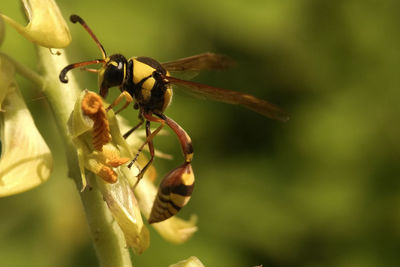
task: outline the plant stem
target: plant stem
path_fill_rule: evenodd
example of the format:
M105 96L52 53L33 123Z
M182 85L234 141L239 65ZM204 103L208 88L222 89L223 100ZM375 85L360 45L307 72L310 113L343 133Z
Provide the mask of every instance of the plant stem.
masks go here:
M37 85L41 87L43 87L44 83L44 79L38 74L32 70L26 67L22 64L15 60L13 58L2 52L0 52L0 55L3 57L7 58L14 66L16 70L19 74L33 82Z
M49 49L38 47L39 60L41 64L44 79L43 90L50 104L60 135L60 139L63 143L65 147L68 162L69 176L74 179L79 193L81 186L81 177L76 154L76 150L73 145L71 139L68 135L67 122L80 92L80 88L75 81L73 75L69 74L69 80L68 84L62 84L59 80L58 76L62 68L68 65L64 51L61 56L51 55ZM85 211L97 256L101 267L120 267L132 266L129 251L126 247L125 237L117 224L113 221L112 216L107 206L103 200L102 196L95 183L97 178L93 175L87 175L92 182L93 190L87 190L80 194Z

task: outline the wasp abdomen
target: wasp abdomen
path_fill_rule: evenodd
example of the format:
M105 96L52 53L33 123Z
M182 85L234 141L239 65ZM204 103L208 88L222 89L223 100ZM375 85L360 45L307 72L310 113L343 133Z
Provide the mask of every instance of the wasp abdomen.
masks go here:
M190 162L185 162L185 163L172 171L165 176L161 183L155 200L153 206L149 219L149 223L154 223L162 221L167 219L173 216L178 213L180 209L186 205L190 199L194 186L194 176L192 168Z

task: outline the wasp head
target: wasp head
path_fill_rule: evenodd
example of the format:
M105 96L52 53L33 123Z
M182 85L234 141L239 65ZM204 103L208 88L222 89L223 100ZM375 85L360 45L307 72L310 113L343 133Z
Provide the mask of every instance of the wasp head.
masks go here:
M126 74L126 70L127 60L123 55L119 54L114 54L107 58L106 59L104 64L99 71L98 80L100 88L100 94L104 99L107 95L109 87L120 86L123 84Z

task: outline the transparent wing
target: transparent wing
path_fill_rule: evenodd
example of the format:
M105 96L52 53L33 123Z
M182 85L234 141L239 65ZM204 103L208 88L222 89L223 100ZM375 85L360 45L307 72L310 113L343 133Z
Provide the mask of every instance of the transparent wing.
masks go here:
M190 71L215 70L228 68L234 65L234 61L228 57L224 55L217 54L211 53L204 53L202 54L196 55L180 59L173 61L162 63L161 64L165 69L171 72Z
M182 86L190 90L190 92L207 98L213 100L230 104L237 104L256 112L269 118L281 121L287 121L289 118L288 114L275 105L266 101L251 95L238 92L210 86L194 82L179 79L173 77L165 76L164 78L170 83Z

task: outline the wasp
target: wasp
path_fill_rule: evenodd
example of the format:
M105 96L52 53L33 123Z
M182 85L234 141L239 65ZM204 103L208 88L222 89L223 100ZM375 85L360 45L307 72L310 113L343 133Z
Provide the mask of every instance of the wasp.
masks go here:
M69 82L66 75L68 71L80 67L87 71L97 73L101 96L105 99L111 87L119 87L121 93L110 105L107 110L114 108L124 99L125 103L116 113L121 111L133 103L134 108L138 110L139 123L122 136L126 138L145 122L146 139L136 156L128 166L130 168L142 149L147 145L150 153L150 159L138 175L138 182L154 159L154 150L153 139L164 125L168 125L178 137L185 160L183 164L170 172L162 179L149 219L149 223L160 222L176 214L190 199L194 186L194 176L191 164L193 156L193 148L191 140L187 132L173 120L164 114L171 101L173 93L171 85L177 85L185 88L192 92L210 99L231 104L238 104L272 119L283 121L288 120L288 115L277 106L248 94L214 87L173 77L169 72L200 71L210 69L223 69L230 66L232 61L226 56L210 53L201 54L164 63L160 63L152 58L144 56L128 58L120 54L114 54L107 56L105 49L92 31L82 18L77 15L71 15L70 20L74 23L80 23L95 42L102 54L102 58L68 65L61 72L59 76L60 81L64 83ZM149 130L151 121L160 124L154 131ZM83 66L101 64L100 69L91 69Z

